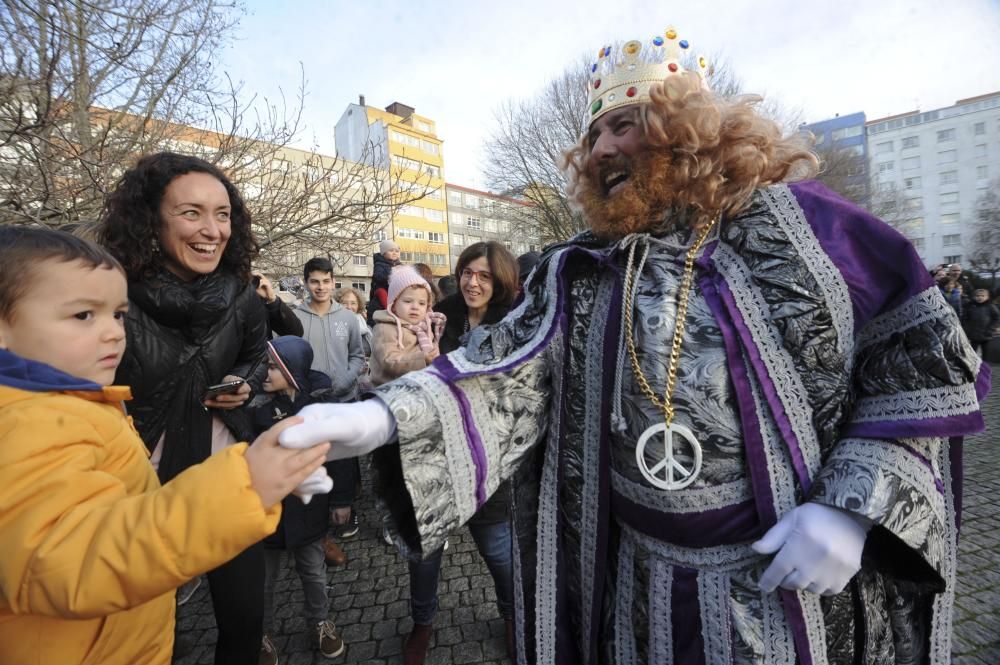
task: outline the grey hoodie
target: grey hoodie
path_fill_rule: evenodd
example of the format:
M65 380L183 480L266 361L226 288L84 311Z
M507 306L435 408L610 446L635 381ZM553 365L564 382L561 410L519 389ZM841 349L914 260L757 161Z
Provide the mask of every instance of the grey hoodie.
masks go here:
M303 337L313 347L314 357L311 369L322 372L330 377L334 396L341 401L348 401L356 397L358 379L364 364L364 358L357 317L354 313L344 308L338 302L332 302L330 310L324 315L317 314L309 306L308 301L304 301L293 311L303 325Z

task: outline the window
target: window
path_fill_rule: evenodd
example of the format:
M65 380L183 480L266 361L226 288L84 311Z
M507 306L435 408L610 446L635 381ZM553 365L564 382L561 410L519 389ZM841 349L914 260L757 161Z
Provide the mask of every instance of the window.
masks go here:
M444 266L448 265L448 260L446 255L438 254L430 254L430 264L434 266Z
M456 191L448 191L448 201L449 205L462 205L462 196L460 192Z
M491 219L487 219L485 223L485 229L487 232L496 233L499 231L497 222Z
M429 263L429 256L427 253L417 252L400 252L400 260L405 263Z
M907 171L918 170L921 165L919 156L904 158L901 163L902 169L904 172Z
M957 160L957 150L946 150L938 153L938 163L939 165L955 163Z
M367 257L366 255L352 255L352 264L358 266L364 266L368 264Z
M937 133L937 142L940 143L951 141L954 141L956 136L956 130L953 128L950 129L940 130Z
M453 233L451 234L452 240L452 245L457 246L464 246L465 240L464 234L459 234Z
M388 238L388 234L385 228L377 230L373 236L373 242L380 242Z
M944 263L962 263L962 255L950 255L944 257Z
M976 180L983 180L988 179L988 168L986 165L976 166Z
M453 225L461 225L465 224L465 216L458 213L450 212L449 211L448 216L449 223Z
M924 221L922 217L916 217L906 220L902 225L907 233L913 233L922 232Z
M363 282L352 282L351 287L363 293L367 291L367 285Z
M942 236L942 242L943 246L956 246L961 245L961 234L948 234Z
M445 243L445 235L442 233L432 232L428 232L428 238L429 242L441 244Z
M439 222L443 221L444 215L442 211L435 209L427 208L423 209L424 217L430 221Z
M976 144L974 151L974 157L987 157L987 144Z
M913 238L910 240L915 249L919 251L923 251L925 244L923 236L918 238Z
M426 235L424 231L418 229L400 228L397 231L398 236L402 238L421 240L425 239Z
M945 192L940 194L940 203L943 205L951 205L958 204L959 200L959 192Z
M957 213L951 213L947 214L940 215L940 224L945 225L957 224L960 220L960 215Z
M432 131L429 123L422 121L417 121L416 124L418 129L424 132L430 133Z
M421 168L422 172L426 173L433 177L438 178L440 177L440 167L434 166L435 165L424 164Z
M985 135L985 122L979 122L975 123L973 127L974 135Z
M338 289L342 288L342 283L340 282L335 282L334 285L334 289L340 290Z
M919 136L902 137L901 144L901 149L914 148L919 147Z
M894 169L894 161L889 161L885 162L878 163L878 170L879 174L887 173Z
M861 144L857 144L855 145L845 146L844 150L847 154L855 156L863 156L864 152L864 146Z
M423 209L418 206L413 205L409 204L406 204L399 207L399 214L411 216L416 217L423 217Z
M876 154L884 154L893 152L893 141L889 141L876 144Z
M432 200L441 200L442 198L441 189L435 189L430 191L425 194L425 198Z
M903 179L905 189L909 190L918 189L921 187L921 178L918 176L914 177L909 177Z
M426 152L435 155L439 153L438 145L432 142L425 140L421 140L420 143L421 148Z
M846 138L857 136L861 135L863 130L862 126L853 126L834 130L831 132L832 140L837 141Z
M466 207L476 209L480 208L480 199L477 197L472 195L466 194L464 198L464 202Z
M940 184L942 185L953 184L958 182L958 172L953 170L940 173Z
M415 160L407 158L397 155L393 155L391 158L392 163L400 169L409 170L420 170L420 163Z
M466 222L469 228L480 229L482 228L481 223L481 219L473 217L469 217Z
M904 200L904 209L908 211L916 211L922 209L922 197L912 197Z

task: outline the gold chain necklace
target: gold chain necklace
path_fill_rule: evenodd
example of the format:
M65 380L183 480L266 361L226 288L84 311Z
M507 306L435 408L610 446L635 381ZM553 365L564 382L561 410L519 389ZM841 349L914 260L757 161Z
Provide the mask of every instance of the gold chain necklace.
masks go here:
M699 251L719 219L715 218L699 230L695 240L686 255L683 275L677 298L677 307L674 330L663 400L656 395L641 369L633 337L634 275L627 270L624 287L626 295L625 308L626 346L635 378L642 392L664 415L664 423L651 426L640 437L636 450L637 463L644 476L655 486L671 490L686 487L696 478L701 465L701 446L688 427L673 423L674 415L672 396L676 382L688 306L694 275L694 264ZM689 470L674 459L673 434L679 434L691 447L694 460L693 468ZM651 467L646 464L645 449L652 436L664 432L664 459ZM664 478L658 475L664 471ZM683 477L678 481L677 474Z

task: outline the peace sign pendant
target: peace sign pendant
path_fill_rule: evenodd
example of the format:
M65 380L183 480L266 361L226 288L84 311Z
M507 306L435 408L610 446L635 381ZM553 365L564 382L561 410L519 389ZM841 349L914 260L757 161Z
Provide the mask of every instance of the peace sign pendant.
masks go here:
M691 430L683 425L660 423L645 429L636 446L636 458L639 469L645 478L656 487L667 490L678 490L688 486L698 477L702 462L702 449ZM691 450L693 464L689 470L674 458L674 434L679 435L681 445L686 444ZM646 464L645 453L647 445L659 444L659 439L652 440L662 432L664 451L662 459L651 467Z

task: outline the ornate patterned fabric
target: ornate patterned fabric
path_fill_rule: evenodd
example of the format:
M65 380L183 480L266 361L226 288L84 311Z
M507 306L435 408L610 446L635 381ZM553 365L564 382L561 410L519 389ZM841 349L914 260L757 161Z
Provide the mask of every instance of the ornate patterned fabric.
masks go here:
M688 232L670 225L608 245L586 234L546 253L521 302L501 324L474 330L466 348L377 391L396 416L400 444L378 450L379 487L414 555L435 550L506 478L513 481L518 663L948 663L956 533L952 470L962 435L982 429L978 405L990 377L963 337L953 312L938 295L908 243L894 231L814 183L760 189L742 215L726 221L701 251L674 399L677 422L691 428L702 444L704 461L695 481L681 490L658 490L638 470L635 447L644 430L663 416L640 392L623 347L623 276L629 251L640 257L633 313L640 366L657 394L663 390ZM804 592L762 593L756 584L769 560L749 548L781 515L805 501L823 502L873 519L861 571L842 594L827 598Z

